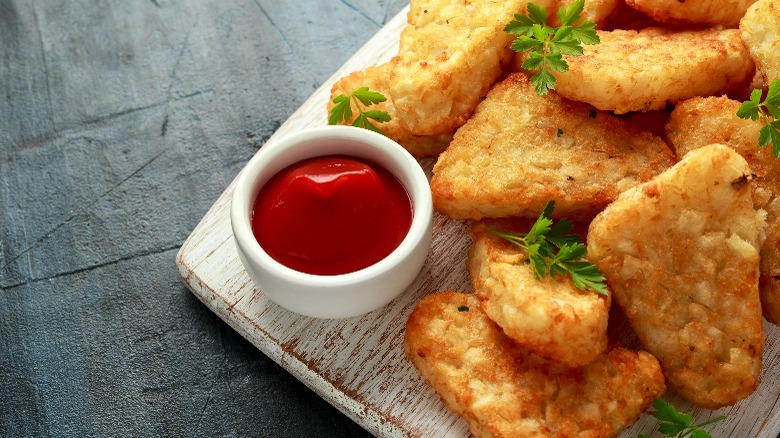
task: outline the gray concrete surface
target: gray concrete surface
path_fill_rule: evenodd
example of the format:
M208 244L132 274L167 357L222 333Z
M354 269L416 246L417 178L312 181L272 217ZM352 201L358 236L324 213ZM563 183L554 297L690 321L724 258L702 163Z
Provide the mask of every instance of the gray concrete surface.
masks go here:
M191 436L357 437L369 435L241 338L188 292L174 268L174 257L181 244L230 181L271 134L333 72L406 3L400 0L186 0L0 0L0 436Z

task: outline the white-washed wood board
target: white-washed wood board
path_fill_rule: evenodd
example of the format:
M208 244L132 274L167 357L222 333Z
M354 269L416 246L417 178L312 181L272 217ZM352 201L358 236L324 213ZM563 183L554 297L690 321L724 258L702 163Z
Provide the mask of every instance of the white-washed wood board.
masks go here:
M230 225L229 212L234 183L230 184L184 243L175 261L186 284L199 299L250 342L325 399L373 434L386 437L421 436L469 437L467 424L446 408L432 389L428 387L404 356L402 342L405 321L417 302L427 294L448 289L471 292L465 265L466 252L470 242L463 223L435 214L432 248L421 273L407 291L384 308L359 317L339 320L312 319L292 313L274 304L254 285L245 272L237 254ZM704 421L725 413L727 420L710 428L714 437L749 437L774 438L780 434L780 328L765 323L766 340L760 386L750 397L733 406L714 411L697 408L669 391L665 397L680 408L694 413L694 421ZM399 36L405 22L408 9L404 9L385 26L322 86L280 127L271 140L305 128L326 124L326 105L333 82L345 74L387 61L397 53ZM621 435L626 438L654 431L658 422L643 414L639 421ZM429 175L434 159L419 161Z

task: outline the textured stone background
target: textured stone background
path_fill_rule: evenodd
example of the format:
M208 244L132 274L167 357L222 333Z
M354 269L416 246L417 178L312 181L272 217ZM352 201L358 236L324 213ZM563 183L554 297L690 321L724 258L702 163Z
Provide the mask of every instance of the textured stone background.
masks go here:
M0 436L257 436L290 437L363 436L367 434L231 330L186 290L173 265L177 249L231 180L271 134L300 104L407 2L399 0L189 0L0 0Z

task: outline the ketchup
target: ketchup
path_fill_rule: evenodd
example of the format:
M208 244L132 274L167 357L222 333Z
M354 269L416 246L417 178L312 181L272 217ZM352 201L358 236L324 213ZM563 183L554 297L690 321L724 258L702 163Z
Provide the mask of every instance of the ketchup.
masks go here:
M409 196L401 183L387 170L373 163L345 156L327 156L308 159L289 166L271 178L261 190L255 201L252 219L253 234L263 249L273 258L285 266L305 273L321 275L338 275L356 271L376 263L391 253L402 241L410 229L412 217L412 208Z

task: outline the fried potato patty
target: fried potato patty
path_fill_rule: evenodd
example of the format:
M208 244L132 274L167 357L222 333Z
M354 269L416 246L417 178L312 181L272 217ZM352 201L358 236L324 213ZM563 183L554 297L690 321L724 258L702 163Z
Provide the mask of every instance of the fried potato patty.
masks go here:
M736 29L722 30L674 31L657 28L650 28L640 31L628 30L598 31L601 43L584 46L584 54L580 56L565 56L570 68L568 72L554 72L557 82L557 90L563 97L588 103L602 110L610 110L620 114L632 111L646 111L665 108L668 102L677 102L692 97L719 94L748 85L754 73L754 66L744 46Z
M328 114L335 105L332 99L341 94L348 95L355 90L361 87L367 87L372 91L380 92L388 99L384 102L372 105L370 109L385 111L391 116L391 121L376 124L387 136L400 144L416 157L436 156L448 146L453 134L443 134L427 136L415 135L408 131L400 119L389 91L390 87L390 79L394 67L397 63L397 56L387 63L377 66L372 66L360 71L354 72L338 80L331 89L331 98L328 105ZM357 115L356 111L348 122L351 123Z
M482 308L489 317L498 324L509 337L537 355L574 367L589 364L607 348L607 326L610 302L610 297L578 289L568 277L559 276L537 280L523 250L490 232L488 227L509 232L527 232L532 224L528 221L495 221L475 222L469 227L473 243L468 252L467 265L475 292L482 302Z
M625 0L628 5L662 23L675 24L697 24L714 26L719 25L727 27L736 27L750 5L757 0L687 0L683 1L675 0Z
M577 220L589 220L626 189L647 180L673 164L673 154L662 140L605 112L599 112L586 105L562 99L554 93L539 97L524 74L513 74L494 87L467 124L458 130L449 148L439 156L431 183L434 205L442 213L458 219L517 216L536 218L549 200L556 200L555 215Z
M758 248L763 238L764 217L753 208L751 192L747 179L752 172L744 159L731 148L721 145L710 145L690 151L677 165L648 182L624 193L591 223L588 236L588 256L605 275L617 301L645 348L661 362L668 384L690 401L711 409L731 404L749 395L757 387L764 337L758 291Z
M664 392L664 381L657 360L648 353L617 349L605 354L583 368L573 369L543 359L512 343L480 308L479 300L475 296L448 291L427 296L417 306L408 319L404 341L407 356L448 407L467 421L473 434L478 437L612 437L636 420L639 415L653 400Z
M766 319L775 324L780 324L780 197L780 161L774 158L771 147L759 147L758 142L759 131L762 125L759 121L747 120L737 117L736 113L741 104L726 97L692 98L679 104L671 114L670 122L667 126L667 135L678 155L682 156L694 149L713 143L721 143L734 149L747 161L753 173L753 200L755 208L764 209L767 213L767 224L766 239L760 250L760 269L759 290L763 313Z
M527 2L520 0L499 1L495 0L452 1L446 0L418 0L411 2L407 26L401 34L398 65L394 70L391 88L391 93L401 121L410 132L419 135L447 134L464 124L501 72L501 68L509 62L513 53L509 47L513 37L502 30L515 14L523 11ZM540 6L551 5L551 1L547 0Z
M762 74L764 81L767 85L780 78L780 0L759 0L749 8L740 22L739 27L741 36L759 70Z

